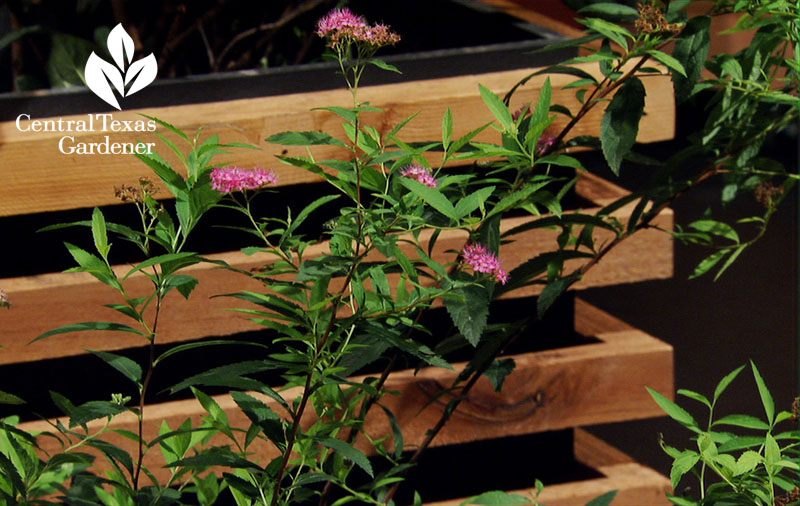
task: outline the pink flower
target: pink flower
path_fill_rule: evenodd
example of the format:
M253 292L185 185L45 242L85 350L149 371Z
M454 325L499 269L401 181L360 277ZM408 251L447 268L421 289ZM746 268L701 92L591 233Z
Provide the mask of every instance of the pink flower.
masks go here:
M341 31L353 31L367 26L366 21L362 16L358 16L353 13L347 8L342 9L335 9L318 21L316 33L323 38Z
M517 110L513 113L512 114L512 120L517 121L523 113L525 113L529 112L529 105L524 105Z
M323 38L328 39L328 44L334 48L342 41L362 42L373 48L377 48L398 43L400 39L399 35L391 31L388 26L381 24L369 26L364 18L351 12L347 7L343 9L335 9L318 21L316 34Z
M509 277L505 270L501 268L499 259L493 254L487 251L486 247L480 244L473 243L465 246L462 255L464 262L470 265L475 272L494 274L497 281L504 285L508 282Z
M537 143L536 152L536 156L543 156L548 154L552 151L556 144L557 136L553 135L542 135Z
M211 174L212 188L222 193L230 193L234 191L255 190L260 188L268 184L277 184L277 178L273 172L259 168L251 170L246 170L236 167L224 167L214 169Z
M429 187L434 188L438 188L438 183L428 170L417 164L413 164L399 171L401 176L413 179Z

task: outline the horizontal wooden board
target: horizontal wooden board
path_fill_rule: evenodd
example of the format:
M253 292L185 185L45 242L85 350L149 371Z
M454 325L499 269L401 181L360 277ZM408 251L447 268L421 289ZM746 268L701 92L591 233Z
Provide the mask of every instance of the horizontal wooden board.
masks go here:
M661 411L646 392L645 385L666 393L673 392L673 356L671 346L629 326L584 302L576 301L576 327L585 330L593 329L597 342L573 347L514 355L517 369L508 377L501 393L496 392L485 377L479 381L433 443L437 446L595 424L660 416ZM381 403L393 411L403 429L407 449L414 449L424 438L427 430L435 424L449 399L445 396L429 403L457 374L453 371L429 368L416 373L410 370L392 373L385 387L400 394L385 396ZM174 429L188 417L198 423L203 410L195 400L182 400L148 406L145 411L145 439L153 439L163 418ZM228 395L214 397L235 426L246 428L250 423ZM374 409L365 423L365 430L374 437L391 433L386 415ZM115 418L112 427L135 430L137 421L133 414L127 413ZM261 463L277 456L275 447L256 446ZM163 479L165 470L159 470L160 454L156 451L148 455L149 466ZM271 406L275 411L286 415L275 401L259 394L252 394ZM45 430L44 421L24 424L26 430ZM284 398L291 399L301 393L299 387L283 391ZM115 442L132 451L134 447L130 440L120 438ZM307 412L305 423L313 422L313 414ZM101 424L94 422L89 426L96 430ZM454 364L457 372L466 364Z
M613 506L666 506L671 504L666 497L666 493L671 491L670 481L655 471L634 461L614 448L583 430L577 429L575 433L575 453L578 461L598 471L604 477L594 479L551 485L547 485L538 499L541 503L550 506L583 506L596 497L614 490L618 491L613 502ZM469 498L463 498L456 500L428 503L428 506L459 506ZM533 487L528 490L518 490L510 492L526 496L535 491Z
M127 323L121 315L102 306L112 302L124 302L116 292L86 273L56 273L0 280L0 285L9 295L14 305L11 311L0 311L0 326L3 330L2 345L8 349L0 353L0 364L24 362L82 354L87 349L110 351L146 345L146 340L133 334L117 332L81 332L57 336L28 345L36 337L59 326L88 321L112 321ZM237 301L229 298L210 298L215 295L240 291L262 289L259 282L208 264L198 264L184 271L201 281L188 302L175 292L168 298L159 323L159 343L179 342L258 329L258 325L237 314L223 309L237 306ZM616 247L576 285L578 289L669 277L673 274L672 240L666 233L651 229L636 234ZM500 259L508 271L538 253L556 249L556 230L536 229L513 237L517 241L502 248ZM625 194L623 190L587 173L578 184L577 193L600 206ZM433 257L441 261L455 261L454 251L461 250L467 237L464 231L442 231L436 245ZM209 256L243 269L255 269L275 259L264 255L246 256L239 251ZM134 296L146 295L151 285L145 276L137 273L126 282L126 289ZM669 230L673 224L673 213L667 209L654 221L659 227ZM541 284L515 290L508 296L519 297L538 294ZM329 251L326 242L307 249L306 257L311 258ZM528 217L503 220L502 229L506 230L525 222ZM633 204L618 211L617 216L624 223L629 218ZM596 231L599 244L611 238L611 231ZM130 270L129 266L117 266L117 270L121 275ZM569 261L568 267L575 268L580 261ZM418 255L409 249L406 253L414 259Z
M64 154L59 151L59 140L66 135L74 136L74 142L102 142L107 135L111 142L158 142L157 150L179 168L177 158L150 133L136 132L94 132L42 132L20 131L16 122L2 122L0 128L0 216L4 216L115 204L114 187L134 183L141 175L150 175L150 169L130 155L86 155ZM219 159L220 163L234 163L242 167L267 166L275 169L282 184L294 184L316 180L316 176L302 170L277 163L273 156L279 154L306 155L305 148L270 145L263 140L276 133L289 130L324 131L343 137L340 117L328 111L309 111L315 107L336 105L347 107L352 104L350 95L345 89L211 103L116 112L112 118L121 121L143 120L139 114L155 116L191 133L204 125L204 135L219 134L222 142L245 142L259 146L263 150L238 150ZM440 139L442 115L450 106L455 122L455 137L460 136L492 120L492 115L483 103L478 90L479 83L502 95L521 79L538 69L518 70L361 88L359 99L383 108L383 113L366 113L365 120L384 135L406 117L418 114L403 130L401 138L407 142ZM641 77L647 91L645 113L639 128L639 142L652 142L674 137L675 115L671 82L667 76L649 75ZM550 75L553 88L553 101L577 110L580 105L574 97L574 90L561 90L575 77L559 74ZM546 78L538 75L520 88L511 103L512 110L535 101ZM602 109L596 108L571 132L575 135L599 134ZM342 152L320 145L313 150L318 159L341 157ZM498 134L490 129L477 139L487 141ZM580 67L599 76L596 65L588 64ZM64 121L86 120L86 115L63 117ZM567 123L561 114L552 129ZM175 135L166 135L182 145Z

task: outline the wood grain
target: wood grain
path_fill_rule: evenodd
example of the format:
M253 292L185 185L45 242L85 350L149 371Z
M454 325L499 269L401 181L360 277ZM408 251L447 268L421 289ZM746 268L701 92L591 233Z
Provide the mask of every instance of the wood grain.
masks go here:
M0 280L0 284L13 300L13 311L0 311L0 326L3 330L2 343L7 349L0 353L0 364L25 362L82 354L87 349L107 351L143 346L147 341L133 334L118 332L80 332L56 336L28 345L36 337L59 326L88 321L111 321L129 323L119 314L102 306L112 302L123 303L121 296L86 273L56 273ZM160 320L159 343L188 341L210 336L221 336L261 328L239 314L223 309L244 305L230 298L211 298L216 295L244 290L264 290L259 282L210 264L198 264L183 271L201 281L188 301L174 293L168 299ZM623 242L574 286L578 289L672 277L673 245L669 235L655 230L644 230ZM508 271L540 252L555 250L558 230L535 229L512 237L516 242L502 247L500 260ZM598 205L625 194L623 190L587 173L580 181L577 192L588 199L596 199ZM443 262L456 260L454 251L460 251L467 238L466 232L450 230L441 233L434 250L434 258ZM223 260L243 270L256 269L275 259L266 255L247 256L238 252L208 255L210 259ZM145 296L151 287L150 281L141 274L130 277L125 286L132 296ZM509 297L535 296L541 289L540 284L510 292ZM666 230L672 229L673 214L667 209L654 222ZM308 259L318 256L330 250L326 242L310 247L305 254ZM530 218L512 218L502 221L501 230L507 230L523 223ZM617 217L625 224L633 208L633 204L618 210ZM611 239L612 232L599 229L596 233L598 244ZM122 276L131 267L118 265L115 270ZM414 259L418 256L410 247L404 246L405 253ZM569 269L579 266L581 260L571 260L566 264ZM423 244L430 235L429 230L421 235ZM386 260L377 254L368 260ZM590 213L597 209L586 209Z
M433 446L438 446L594 424L661 416L661 412L643 387L649 386L661 392L673 392L673 376L672 347L640 331L628 327L585 302L577 301L576 306L576 321L579 328L584 312L591 313L595 328L604 330L593 334L599 342L554 350L514 355L517 369L508 377L501 393L496 392L485 377L480 380L436 439ZM411 369L390 375L385 388L401 395L386 395L381 403L392 411L403 429L406 449L413 449L422 441L427 430L435 424L449 399L445 396L430 402L466 364L453 364L455 371L427 368L416 374ZM198 423L204 411L194 399L176 401L148 406L145 411L144 437L148 440L156 438L161 421L166 420L173 429L189 418ZM245 428L250 424L228 394L214 397L226 412L233 426ZM373 410L365 423L365 431L375 437L392 433L384 412ZM112 427L135 431L137 420L130 412L113 419ZM160 467L161 455L156 451L147 456L147 463L160 479L165 479L168 472ZM265 463L279 454L274 447L261 445L255 447L258 462ZM287 415L275 401L257 393L252 393L282 415ZM31 422L22 425L25 430L47 430L45 422ZM132 452L135 448L129 439L118 438L113 441ZM281 392L288 401L300 394L300 387ZM314 415L308 412L303 424L312 424ZM89 428L94 431L103 424L92 421ZM223 444L225 439L217 438L216 443ZM49 440L43 440L45 446L53 443ZM365 377L356 377L354 381L362 381ZM368 445L359 444L367 452Z
M614 448L583 430L575 429L575 453L577 460L604 475L600 478L557 484L545 484L544 490L537 500L549 506L583 506L596 497L614 490L619 491L612 502L616 506L666 506L671 504L666 497L666 493L672 491L669 480L655 471L634 461ZM427 503L430 506L461 506L468 498ZM527 496L536 490L532 487L527 490L518 490L509 492Z
M134 183L141 175L150 175L150 170L131 155L65 155L58 150L58 143L64 132L20 132L14 122L2 122L0 126L0 216L4 216L116 204L113 187ZM242 167L267 166L275 169L282 184L294 184L318 180L316 175L277 163L273 156L280 154L306 155L305 148L275 146L263 141L272 134L288 130L323 131L342 137L341 118L327 111L309 111L315 107L330 105L351 106L351 97L345 89L211 103L125 111L112 115L119 120L143 119L138 114L156 116L190 133L204 125L204 136L219 134L222 142L245 142L259 146L261 151L239 150L219 158L219 163L234 163ZM517 70L362 88L359 99L383 108L383 113L366 113L365 120L384 135L405 118L418 114L403 130L402 137L405 142L440 139L442 114L450 107L454 116L455 136L460 136L492 120L492 115L482 102L478 89L480 83L501 95L537 69ZM647 91L645 111L639 130L639 142L652 142L674 137L675 115L671 82L667 76L650 75L642 78ZM72 132L76 142L99 142L108 134L112 142L158 142L156 150L177 167L181 166L177 158L150 133L120 132ZM580 105L574 97L574 90L561 90L575 77L555 74L550 76L553 87L553 101L576 110ZM512 110L536 101L546 76L536 76L517 92L511 103ZM574 131L573 135L598 134L603 111L598 108L584 118ZM318 159L342 157L341 149L319 146L313 150ZM478 140L491 141L497 133L489 128ZM599 76L596 66L589 64L580 67ZM552 129L565 125L564 116L559 117ZM184 142L168 132L168 137L185 148ZM67 120L87 119L83 116L63 117Z

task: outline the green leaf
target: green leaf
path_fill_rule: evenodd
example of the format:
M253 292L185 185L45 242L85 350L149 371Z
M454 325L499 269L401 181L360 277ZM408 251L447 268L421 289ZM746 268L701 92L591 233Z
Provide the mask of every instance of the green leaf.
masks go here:
M406 178L400 178L401 184L414 194L443 215L457 221L459 217L453 205L439 190L432 188L412 179Z
M600 2L587 5L579 9L578 13L585 16L595 16L610 20L631 21L636 19L639 15L637 9L628 5L606 2Z
M142 369L140 365L134 361L126 357L103 351L85 350L98 357L132 381L139 385L142 378Z
M199 280L191 276L185 275L171 275L166 279L164 294L173 288L176 288L183 297L188 300L191 293L198 284Z
M576 20L592 30L601 34L605 37L615 42L627 51L628 47L626 37L634 40L635 38L629 31L622 27L607 21L597 18L586 18Z
M537 299L537 315L539 319L542 319L547 311L558 298L576 281L580 278L580 272L575 272L566 277L561 278L547 284L543 290L539 295Z
M728 252L728 250L718 250L710 255L700 262L693 272L689 277L689 279L693 279L701 276L706 273L718 263Z
M504 132L516 132L516 127L511 114L507 106L500 97L490 90L482 85L479 85L481 95L484 102L498 121L502 127Z
M473 497L461 503L461 506L475 505L490 506L516 506L529 504L533 504L530 499L519 494L508 493L503 491L489 491Z
M763 421L755 417L748 415L737 415L735 414L726 416L714 422L712 426L723 425L727 425L760 430L769 430L770 425Z
M80 267L70 269L66 272L87 272L100 281L118 290L123 289L116 275L106 262L82 249L69 243L65 242L64 244L73 258L79 265Z
M471 345L476 347L487 325L490 297L487 289L484 285L470 284L451 290L444 298L445 305L452 320L460 332Z
M312 439L319 444L328 448L332 449L358 466L367 473L370 477L374 477L373 469L368 459L364 453L344 441L335 438L324 436L313 436Z
M187 184L183 177L172 169L170 165L160 157L156 152L141 154L137 153L134 155L151 168L155 173L164 183L170 191L176 197L186 197L188 190Z
M204 468L218 466L246 469L252 469L258 471L262 470L258 465L233 453L228 447L212 447L195 456L190 457L178 460L167 465L166 467Z
M701 456L696 451L686 450L674 459L671 469L670 475L672 488L676 490L681 479L685 474L692 470L699 460Z
M775 406L773 398L762 377L759 371L752 361L750 363L754 378L758 388L759 393L768 421L771 426L774 422L775 414Z
M69 413L70 419L70 428L80 425L81 427L90 421L115 415L127 411L128 408L109 401L90 401L76 407Z
M378 402L378 405L384 412L389 420L392 431L392 436L394 443L394 454L395 458L400 458L404 449L404 438L402 430L394 414L387 408Z
M328 195L317 199L303 208L299 214L293 219L283 235L282 238L290 236L315 210L331 201L338 199L340 195Z
M450 110L449 106L443 117L442 124L442 142L444 150L447 151L452 139L453 129L453 118L451 108Z
M496 392L500 392L507 376L512 373L515 367L515 362L511 357L506 359L495 359L489 367L484 372L492 384Z
M86 331L115 331L132 333L147 338L149 337L142 332L129 326L113 322L81 322L83 323L72 324L56 328L45 333L32 340L29 344L55 335L68 333Z
M213 340L207 341L193 342L176 346L169 349L155 359L154 366L158 364L165 359L178 353L192 349L218 345L236 345L255 346L269 349L269 347L260 343L237 340Z
M586 506L609 506L619 491L614 490L597 497L586 504Z
M731 226L726 223L710 219L704 219L702 220L698 220L689 224L689 227L701 232L705 232L728 239L738 244L740 241L738 234Z
M487 219L495 215L503 212L516 206L518 203L523 202L535 192L550 183L550 181L541 181L539 182L526 184L522 189L508 194L504 197L495 205L492 208L487 215Z
M110 248L108 242L106 223L103 214L99 209L95 207L92 216L92 233L95 247L100 255L106 260Z
M202 258L195 253L189 252L182 252L178 253L173 253L155 256L148 259L138 264L133 268L124 276L123 280L125 280L135 273L149 267L156 265L163 265L162 271L162 275L174 272L179 268L195 264L201 262ZM170 266L162 264L170 264Z
M464 198L459 201L455 207L455 213L459 220L467 216L480 207L483 207L484 202L491 196L496 186L490 186L470 193Z
M267 138L266 141L275 144L301 146L320 145L330 145L346 147L346 143L326 133L314 131L296 132L288 131L275 134Z
M622 160L635 144L638 133L639 122L643 113L645 98L645 89L639 78L632 78L624 83L612 100L605 112L601 124L601 143L604 156L613 172L618 175Z
M230 394L239 407L253 423L257 425L272 442L281 450L286 440L283 421L280 416L276 413L267 405L261 401L245 393L235 391Z
M372 64L381 69L397 73L402 75L402 73L398 68L393 65L389 64L382 60L377 58L373 58L368 61L368 63Z
M646 388L655 401L666 413L669 416L682 425L696 432L699 432L699 426L692 416L682 408L656 391L648 387Z
M679 74L686 77L686 71L684 67L681 62L669 55L661 51L655 49L647 50L647 54L652 56L658 61Z
M0 404L13 405L18 405L25 404L25 401L21 398L13 394L8 393L0 390Z
M678 389L677 394L690 398L699 402L705 405L710 408L712 407L711 402L703 395L689 390L683 389Z

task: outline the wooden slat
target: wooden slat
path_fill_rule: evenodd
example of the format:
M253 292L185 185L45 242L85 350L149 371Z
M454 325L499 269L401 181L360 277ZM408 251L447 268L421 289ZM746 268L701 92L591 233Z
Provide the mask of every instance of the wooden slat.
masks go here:
M593 325L604 330L594 334L600 342L561 349L515 355L516 370L508 377L501 393L496 393L486 378L481 379L433 443L437 446L594 424L637 419L661 415L659 408L650 398L644 387L649 386L661 392L671 392L673 388L672 347L635 329L620 329L619 321L582 301L575 303L578 327L585 311L592 315ZM427 430L435 424L449 399L442 396L423 410L443 386L451 384L456 372L430 368L416 374L410 370L392 374L386 384L387 389L402 394L385 396L382 403L393 411L403 429L407 448L412 449L422 441ZM145 439L153 439L163 418L174 428L188 417L198 422L203 410L195 400L183 400L148 406L145 411ZM245 428L250 424L228 394L215 397L234 425ZM384 413L374 410L365 423L366 432L374 436L392 433ZM113 427L136 430L137 419L131 414L126 413L114 419ZM277 455L274 447L258 446L259 461L266 462ZM158 470L161 456L156 451L148 457L150 467L163 479L165 470ZM254 393L277 412L284 414L276 401ZM24 423L25 430L45 430L44 422ZM284 398L290 399L300 394L300 388L283 391ZM120 437L116 442L132 452L134 443ZM312 424L313 414L308 413L305 423ZM454 364L456 371L460 371L466 364ZM100 424L93 422L90 426L96 429Z
M0 284L13 300L13 311L0 311L1 344L7 348L0 356L0 364L24 362L82 354L87 349L110 351L145 345L145 340L129 333L95 332L73 333L28 345L37 336L59 326L86 321L113 321L127 323L123 317L102 305L112 302L124 302L118 294L86 273L57 273L0 280ZM262 290L260 283L209 264L198 264L184 271L201 281L188 302L176 293L169 299L160 319L159 343L188 341L214 335L225 335L261 328L240 315L222 309L241 305L231 299L210 297L242 290ZM575 285L577 289L672 277L672 241L668 235L654 230L644 230L623 242ZM501 260L508 271L537 253L555 249L558 231L537 229L513 237L517 241L502 248ZM594 176L586 175L578 184L578 192L590 199L597 197L600 205L612 196L623 196L625 191ZM451 250L461 250L467 237L464 231L443 231L437 242L433 257L442 262L456 260ZM242 269L255 269L274 259L265 255L246 256L238 252L208 256L225 261ZM132 296L145 296L152 285L144 275L134 275L126 283L126 288ZM664 229L672 229L673 214L667 209L654 222ZM517 297L535 295L542 289L540 284L514 291L511 295ZM310 259L329 250L326 242L307 249L305 256ZM507 230L524 222L527 218L504 219L501 229ZM633 204L618 211L617 215L624 224L632 212ZM597 230L598 244L611 238L611 231ZM116 271L122 276L131 267L119 266ZM580 261L569 261L566 267L575 268ZM410 249L405 252L414 259L418 256Z
M0 128L0 216L116 204L113 187L135 182L141 175L150 175L150 170L131 155L68 155L58 152L58 140L66 134L62 132L20 132L14 122L3 122ZM205 125L205 134L219 133L222 142L246 142L261 146L262 151L240 150L219 159L221 163L234 163L243 167L268 166L275 168L283 185L317 180L310 173L277 163L273 156L284 152L284 147L267 144L263 139L275 133L288 130L314 130L341 134L341 118L327 111L309 112L311 108L328 105L350 106L352 97L343 90L299 94L118 112L112 118L120 120L142 119L138 113L156 116L190 133ZM406 142L438 139L441 135L441 119L448 106L453 112L456 136L462 135L494 119L477 92L479 82L500 94L537 69L524 69L485 74L367 87L360 90L360 99L381 107L384 112L366 114L365 120L384 134L406 117L419 113L404 129L402 136ZM639 140L644 143L665 140L674 136L675 115L671 83L668 76L642 76L647 91L645 114L639 127ZM101 142L106 134L112 142L157 141L152 134L129 132L72 132L76 142ZM575 109L579 107L572 90L560 89L575 78L556 74L550 76L553 87L553 101ZM546 76L537 76L517 92L511 105L515 109L536 100ZM602 110L598 108L584 118L572 133L578 135L599 133ZM321 146L313 150L319 159L341 156L341 151ZM157 150L178 167L179 163L169 150L161 145ZM288 147L285 152L290 155L306 155L305 148ZM489 129L478 139L486 141L498 134ZM581 67L599 76L599 70L592 64ZM560 115L553 128L565 125L565 119ZM63 117L67 120L86 119L86 115Z
M618 490L613 502L614 506L666 506L670 504L665 495L671 488L669 480L652 469L634 462L628 457L609 445L578 428L575 432L575 451L577 460L604 475L602 478L552 485L547 485L538 499L541 503L550 506L582 506L597 497L613 490ZM467 498L429 503L428 506L460 506ZM532 486L530 490L518 490L511 492L527 496L534 490Z

